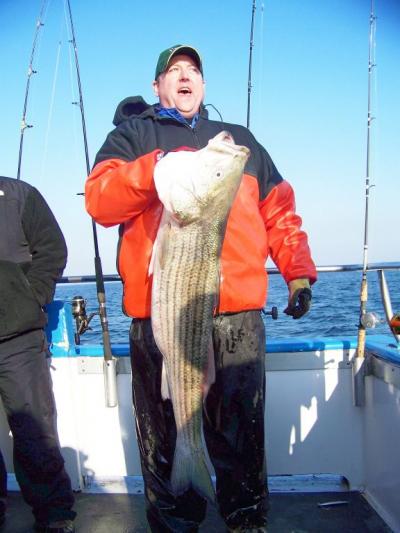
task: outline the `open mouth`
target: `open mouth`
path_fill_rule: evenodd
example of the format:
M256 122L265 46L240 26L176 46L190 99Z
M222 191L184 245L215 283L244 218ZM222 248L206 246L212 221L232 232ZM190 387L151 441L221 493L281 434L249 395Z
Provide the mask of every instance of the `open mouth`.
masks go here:
M186 87L183 87L178 90L178 94L187 95L191 94L192 92L190 88Z

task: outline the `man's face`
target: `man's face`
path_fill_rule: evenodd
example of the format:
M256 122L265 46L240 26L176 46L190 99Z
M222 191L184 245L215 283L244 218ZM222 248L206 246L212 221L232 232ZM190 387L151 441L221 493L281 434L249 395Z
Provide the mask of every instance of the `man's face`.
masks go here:
M193 59L189 56L185 55L176 55L170 62L166 71L159 76L158 80L153 82L154 93L159 97L160 104L164 107L171 108L176 108L184 118L191 118L198 112L200 105L204 98L204 83L202 75Z

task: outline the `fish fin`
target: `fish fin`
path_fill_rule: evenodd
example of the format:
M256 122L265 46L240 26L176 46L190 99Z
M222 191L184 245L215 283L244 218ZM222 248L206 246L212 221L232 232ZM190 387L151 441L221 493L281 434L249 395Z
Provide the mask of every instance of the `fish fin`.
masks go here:
M161 384L161 395L163 400L170 399L171 397L168 378L167 369L165 364L165 360L163 359L162 367Z
M177 438L171 475L171 486L173 493L177 496L182 494L192 487L197 492L203 497L213 503L215 502L215 494L213 485L209 471L206 462L205 455L202 448L194 453L186 446L184 442Z
M208 421L211 421L207 411L207 406L206 399L209 391L212 385L216 381L215 359L212 339L210 336L207 359L203 385L203 412Z
M204 454L202 454L202 459L196 462L192 466L192 477L194 481L192 484L193 488L203 497L212 503L216 502L215 501L215 493L213 484L211 479L210 474L205 461Z
M157 238L156 237L156 241L154 243L151 257L148 269L148 275L150 276L153 274L154 270L155 252L155 250Z
M170 152L163 157L157 164L154 171L154 180L158 196L167 211L173 214L175 210L174 205L177 196L181 191L187 187L188 177L187 169L193 167L193 158L197 152L187 151L181 151L177 152Z
M207 360L204 378L203 387L203 402L204 402L211 386L215 381L216 377L215 364L214 350L212 338L210 336L210 339L208 347Z
M162 235L164 228L167 223L167 215L165 209L163 209L157 233L152 249L152 253L148 269L148 274L149 276L153 274L155 270L156 261L158 260L160 263L160 256L162 252Z

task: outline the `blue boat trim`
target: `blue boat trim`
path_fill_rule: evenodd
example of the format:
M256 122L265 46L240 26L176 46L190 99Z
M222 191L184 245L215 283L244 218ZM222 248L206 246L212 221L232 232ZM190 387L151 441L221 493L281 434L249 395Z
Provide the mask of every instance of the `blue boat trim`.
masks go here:
M317 338L293 337L285 339L267 339L266 346L266 353L299 352L308 352L330 350L348 350L356 348L357 344L357 340L356 337L350 336L344 337L321 337Z
M56 300L46 308L48 315L48 324L46 331L50 349L53 357L103 357L103 348L101 344L75 344L73 317L70 303ZM310 352L330 350L354 350L357 346L357 336L345 336L343 337L320 337L316 338L296 337L284 339L268 339L266 343L266 353L287 353ZM393 337L388 335L368 335L365 348L375 355L395 363L400 363L400 345L397 345ZM117 343L111 345L112 352L115 357L129 357L129 343Z
M381 358L389 361L395 363L400 364L400 344L396 343L394 337L381 335L368 337L367 339L366 346L369 352Z

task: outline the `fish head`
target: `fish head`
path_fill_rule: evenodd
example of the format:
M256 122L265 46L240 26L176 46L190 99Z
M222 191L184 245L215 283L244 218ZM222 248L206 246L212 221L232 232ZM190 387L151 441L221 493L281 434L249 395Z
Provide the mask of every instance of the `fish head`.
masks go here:
M232 135L228 132L222 131L209 141L207 146L197 151L184 151L170 152L157 163L154 174L154 180L159 198L173 219L181 225L186 225L202 218L209 217L215 214L222 218L227 214L233 201L240 184L246 162L250 154L249 148L235 144Z
M209 141L206 147L199 151L198 155L202 162L200 166L201 171L196 183L195 188L198 198L202 199L204 209L210 213L212 211L223 212L229 210L238 189L240 185L245 165L250 155L250 151L247 147L235 144L233 137L228 131L222 131Z

